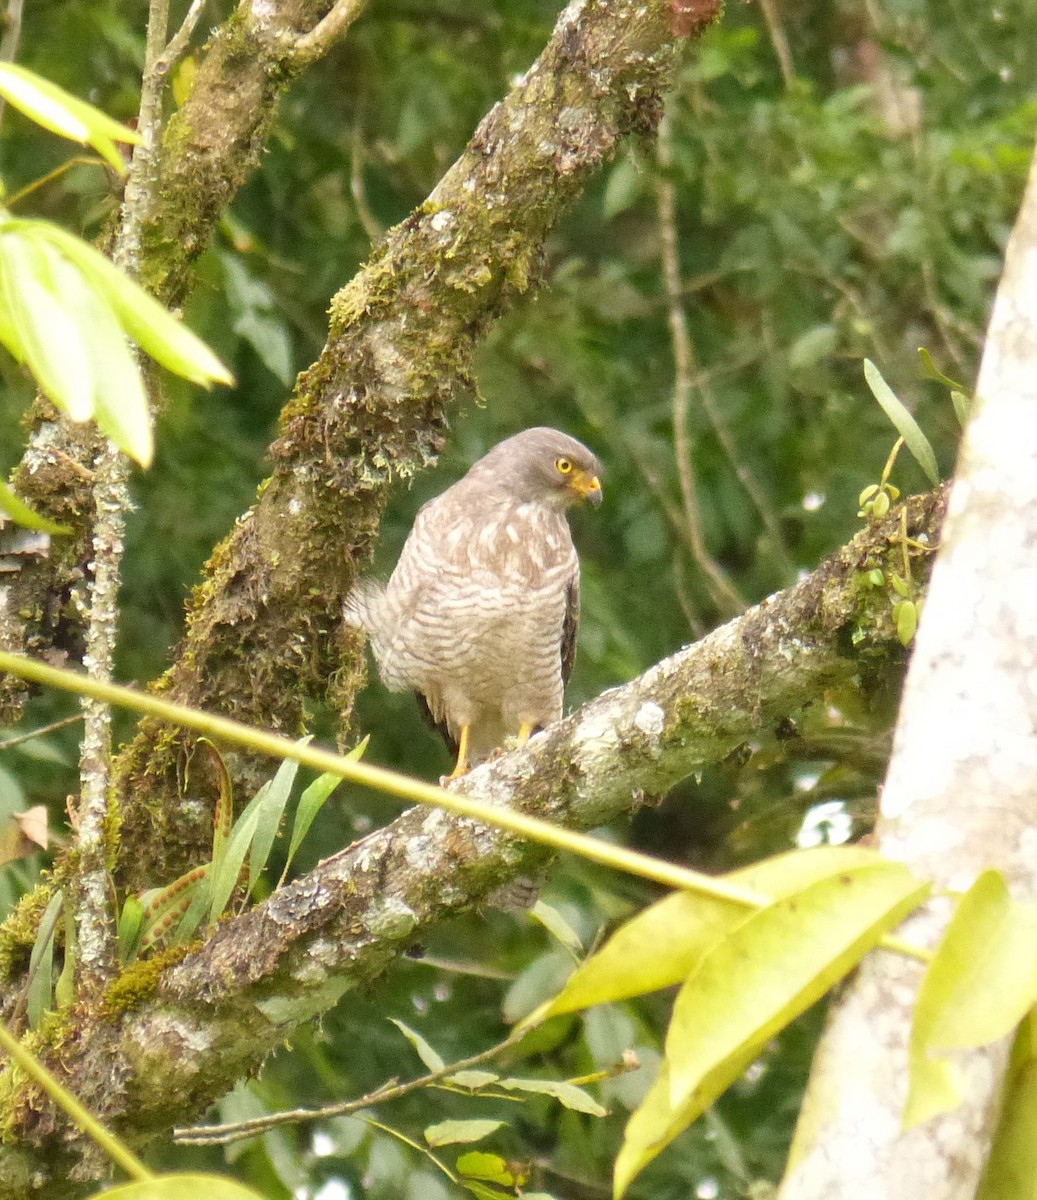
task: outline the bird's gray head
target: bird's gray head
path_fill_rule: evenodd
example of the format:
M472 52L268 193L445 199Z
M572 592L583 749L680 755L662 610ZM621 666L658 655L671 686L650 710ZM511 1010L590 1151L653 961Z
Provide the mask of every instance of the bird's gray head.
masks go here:
M523 502L545 503L554 508L564 509L574 503L585 499L596 505L601 502L601 463L586 446L566 434L548 427L537 427L524 431L501 442L473 465L466 478L478 479L480 485Z

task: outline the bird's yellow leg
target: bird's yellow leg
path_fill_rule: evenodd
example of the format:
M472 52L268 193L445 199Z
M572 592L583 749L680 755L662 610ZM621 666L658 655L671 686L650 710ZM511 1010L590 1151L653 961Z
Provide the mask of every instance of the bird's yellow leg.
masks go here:
M517 741L519 745L523 744L530 738L536 727L535 723L523 722L520 726L517 736Z
M453 770L448 778L455 779L465 775L469 769L469 759L470 725L463 725L460 730L457 760Z

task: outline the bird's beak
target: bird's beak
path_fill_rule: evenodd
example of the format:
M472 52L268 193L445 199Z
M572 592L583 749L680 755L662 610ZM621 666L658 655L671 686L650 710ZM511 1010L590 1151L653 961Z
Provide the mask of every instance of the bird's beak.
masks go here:
M593 505L598 506L602 500L602 491L600 482L597 476L584 471L576 471L569 485L581 499L589 500Z

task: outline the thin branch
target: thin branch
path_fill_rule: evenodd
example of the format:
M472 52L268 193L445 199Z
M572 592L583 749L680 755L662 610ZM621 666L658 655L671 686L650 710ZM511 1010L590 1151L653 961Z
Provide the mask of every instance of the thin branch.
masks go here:
M157 79L163 79L172 67L185 52L203 11L205 0L193 0L179 29L156 60L153 69Z
M9 0L4 18L4 31L3 36L0 40L0 61L7 62L13 62L17 55L21 32L23 13L24 0ZM2 121L6 106L6 101L0 96L0 123Z
M80 860L77 876L75 917L78 942L78 985L81 995L98 992L114 974L116 966L114 921L109 873L109 806L111 798L111 713L105 702L89 699L82 704L85 722L80 761L80 796L77 825L77 848ZM95 461L92 494L95 512L92 542L93 577L90 584L90 607L85 639L84 667L96 680L111 682L118 631L119 597L130 469L128 459L110 442L104 443ZM156 69L166 39L169 0L150 0L147 38L138 129L143 138L131 164L113 260L135 279L139 274L140 236L148 189L153 183L152 156L161 132L163 73Z
M350 189L360 223L373 244L382 236L384 230L371 210L363 177L363 168L365 155L362 137L361 125L358 120L353 126L351 142Z
M672 179L673 157L669 117L663 117L658 130L656 191L661 251L675 373L673 404L673 423L676 458L688 539L696 563L705 575L712 599L721 611L729 615L745 610L746 603L722 568L710 554L706 545L698 502L688 418L695 364L694 350L681 297L682 283L676 224L676 190Z
M316 26L296 42L295 53L297 60L308 63L322 57L349 28L362 13L368 0L336 0L334 6Z
M83 720L82 714L78 713L73 715L27 732L11 737L0 742L0 751L5 751L25 742L41 737L60 729Z
M789 89L795 78L795 68L788 39L781 20L775 0L759 0L760 5L768 31L779 65L785 87Z
M178 1128L173 1130L173 1141L183 1144L204 1145L226 1144L249 1137L281 1125L347 1115L373 1106L400 1098L444 1080L457 1073L493 1060L522 1040L524 1034L512 1035L490 1048L426 1074L406 1083L391 1081L356 1099L315 1108L301 1108L281 1111L245 1121Z

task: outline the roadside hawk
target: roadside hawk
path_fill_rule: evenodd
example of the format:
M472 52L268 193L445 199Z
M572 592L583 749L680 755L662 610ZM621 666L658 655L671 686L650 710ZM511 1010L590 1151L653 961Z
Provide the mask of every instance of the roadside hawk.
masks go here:
M414 690L458 756L452 778L485 758L511 734L523 742L535 730L561 717L564 685L572 670L579 613L579 564L566 517L568 507L583 498L600 504L602 464L583 444L554 429L539 426L506 439L477 461L463 478L420 509L388 584L361 580L346 602L346 621L367 632L382 681L392 691Z

